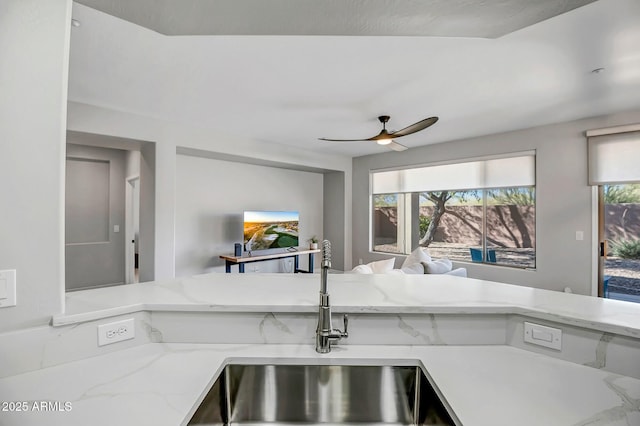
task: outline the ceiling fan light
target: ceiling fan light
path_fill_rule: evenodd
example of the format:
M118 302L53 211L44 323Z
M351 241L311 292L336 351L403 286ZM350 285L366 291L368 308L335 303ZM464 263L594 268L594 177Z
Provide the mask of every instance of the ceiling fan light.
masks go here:
M394 141L393 140L393 139L388 138L390 139L379 139L375 142L380 145L387 145Z

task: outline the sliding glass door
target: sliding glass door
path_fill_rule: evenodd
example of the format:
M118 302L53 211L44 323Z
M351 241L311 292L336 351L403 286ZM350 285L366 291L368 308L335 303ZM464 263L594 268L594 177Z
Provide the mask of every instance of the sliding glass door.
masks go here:
M624 184L599 185L599 255L599 296L613 299L640 302L640 183L628 183Z

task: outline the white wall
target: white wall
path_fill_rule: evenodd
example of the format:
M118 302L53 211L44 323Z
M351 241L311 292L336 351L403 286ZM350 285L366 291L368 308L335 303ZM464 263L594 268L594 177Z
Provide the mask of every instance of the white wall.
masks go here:
M400 153L381 154L356 158L353 164L353 258L369 261L389 256L369 252L369 170L374 169L406 165L424 164L529 150L536 150L536 171L537 175L536 196L536 271L531 271L511 268L460 262L459 266L466 266L471 277L561 291L568 286L576 293L591 294L592 270L592 252L598 235L592 235L592 189L587 184L587 147L585 134L586 130L640 122L640 110L605 116L468 139L416 148ZM584 241L575 241L575 231L584 231ZM401 257L395 264L400 265Z
M243 243L243 210L299 211L300 217L300 245L305 246L307 238L314 234L319 236L323 234L323 174L183 155L178 155L176 165L176 244L175 265L176 277L216 271L224 272L224 263L218 255L233 253L234 243ZM283 260L248 264L245 271L274 272L289 270L291 265ZM308 256L300 256L300 266L306 268ZM237 265L231 271L237 272Z
M64 151L71 6L71 0L2 0L0 4L0 191L2 198L0 213L0 269L17 269L17 306L0 309L0 332L47 323L53 315L63 310L64 269L63 265L64 221L63 207L64 173Z

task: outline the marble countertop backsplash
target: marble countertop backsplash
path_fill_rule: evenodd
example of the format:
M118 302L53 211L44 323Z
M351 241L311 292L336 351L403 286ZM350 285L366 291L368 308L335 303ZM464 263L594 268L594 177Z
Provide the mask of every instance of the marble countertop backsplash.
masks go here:
M640 337L640 304L631 303L453 276L439 275L386 275L330 274L328 288L333 309L345 313L401 313L510 314L518 314L636 338ZM317 311L320 278L317 274L208 274L188 278L126 285L67 293L65 313L53 317L53 326L60 326L142 311L215 312L268 312L309 313Z

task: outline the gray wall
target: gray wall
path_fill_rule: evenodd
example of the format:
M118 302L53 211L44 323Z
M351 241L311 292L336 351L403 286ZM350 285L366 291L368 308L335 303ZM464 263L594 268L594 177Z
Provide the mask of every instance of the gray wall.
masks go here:
M156 143L137 139L116 137L100 134L67 130L67 143L72 143L78 145L115 149L127 152L126 177L137 174L140 176L140 209L139 213L140 229L138 241L139 263L139 281L153 281L156 275L155 266L156 240L155 236L156 230L156 215L158 207L156 203Z
M156 224L156 161L155 157L156 143L148 142L141 147L140 170L140 230L138 246L139 256L139 282L153 281L155 278L156 238L155 234Z
M597 235L592 235L592 188L587 185L587 159L586 130L640 122L640 111L635 111L486 136L411 149L402 153L395 152L361 157L353 159L353 258L368 262L390 256L369 252L369 171L373 169L447 161L530 150L536 150L537 195L536 208L537 267L535 271L460 262L457 266L466 266L471 277L555 290L562 290L568 286L576 293L592 294L592 251ZM575 241L575 231L584 231L584 241ZM403 257L395 262L398 268Z
M121 284L125 282L125 195L127 152L123 150L67 144L66 205L65 283L68 290L114 284ZM94 173L101 169L104 164L106 175ZM105 185L105 194L97 189ZM119 232L115 232L114 226L119 226ZM83 206L90 207L84 210Z
M323 190L324 196L323 221L324 234L323 238L327 239L332 243L331 247L332 255L332 269L341 270L345 269L345 222L344 218L345 206L345 174L342 172L329 172L324 174Z
M0 309L0 332L48 323L52 315L63 311L63 241L63 182L69 43L71 0L2 0L0 4L0 146L0 193L3 197L0 212L0 269L17 269L17 306Z
M307 246L307 239L312 235L323 236L323 174L184 155L178 155L176 169L176 246L175 263L176 277L224 270L224 261L218 256L233 253L234 243L243 243L243 210L298 211L300 216L300 246ZM293 265L291 260L277 260L246 265L246 272L273 272L292 271ZM308 256L300 256L300 266L306 269ZM238 271L235 265L233 271Z
M127 178L134 176L140 176L140 162L141 160L139 151L126 151L126 169L125 174Z

